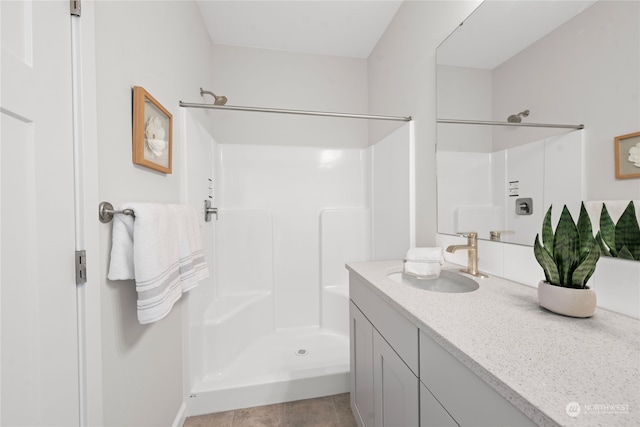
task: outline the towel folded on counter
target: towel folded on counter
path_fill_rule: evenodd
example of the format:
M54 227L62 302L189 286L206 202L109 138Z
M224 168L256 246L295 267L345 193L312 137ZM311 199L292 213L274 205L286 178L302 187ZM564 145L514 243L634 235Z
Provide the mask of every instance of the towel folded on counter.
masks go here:
M188 205L168 205L148 203L130 203L123 205L122 209L131 209L135 215L135 219L128 215L114 215L111 257L108 276L109 280L135 280L138 295L137 308L138 319L141 324L152 323L165 317L182 294L197 285L199 281L209 276L204 254L196 209Z
M421 248L413 248L408 251L405 258L404 267L404 273L416 276L420 278L436 278L440 275L441 267L444 263L444 259L443 252L441 247L423 247Z

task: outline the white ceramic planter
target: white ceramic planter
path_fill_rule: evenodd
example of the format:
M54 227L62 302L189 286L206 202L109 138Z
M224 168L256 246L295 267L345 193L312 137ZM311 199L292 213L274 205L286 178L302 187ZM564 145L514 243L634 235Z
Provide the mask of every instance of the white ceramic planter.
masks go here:
M538 288L538 295L539 305L553 312L567 316L583 318L592 316L595 311L597 301L595 292L591 289L584 289L568 288L551 285L545 281L540 281Z

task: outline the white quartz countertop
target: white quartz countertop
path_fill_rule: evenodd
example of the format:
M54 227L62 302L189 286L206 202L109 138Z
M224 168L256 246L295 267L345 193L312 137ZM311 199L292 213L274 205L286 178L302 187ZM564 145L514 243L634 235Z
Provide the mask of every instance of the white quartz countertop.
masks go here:
M549 312L538 305L536 289L497 277L477 279L467 275L480 283L479 289L473 292L453 294L427 291L400 284L387 278L388 273L402 271L402 261L348 262L347 268L370 284L374 291L507 399L540 425L593 426L640 426L640 321L598 307L593 317L586 319L571 318ZM579 412L566 410L569 404L574 410L578 404ZM460 267L449 264L445 268L454 270Z

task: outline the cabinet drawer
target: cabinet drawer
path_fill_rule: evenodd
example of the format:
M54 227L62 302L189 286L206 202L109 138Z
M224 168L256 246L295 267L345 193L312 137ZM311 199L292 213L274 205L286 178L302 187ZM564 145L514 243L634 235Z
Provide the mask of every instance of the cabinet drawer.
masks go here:
M359 309L366 315L369 320L413 372L417 377L419 364L418 357L418 328L381 298L371 290L365 282L358 276L351 272L349 281L350 285L350 298Z
M421 331L420 336L420 379L433 395L460 426L507 426L511 427L520 426L536 426L533 422L527 417L431 338Z

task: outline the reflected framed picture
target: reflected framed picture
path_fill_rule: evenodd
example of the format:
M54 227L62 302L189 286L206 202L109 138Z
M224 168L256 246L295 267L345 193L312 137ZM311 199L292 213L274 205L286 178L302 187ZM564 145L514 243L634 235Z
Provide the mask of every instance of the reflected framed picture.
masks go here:
M615 152L615 175L617 179L636 178L640 178L640 132L636 132L630 134L618 136L614 138Z
M172 114L143 88L136 85L133 89L133 163L167 174L172 174Z

